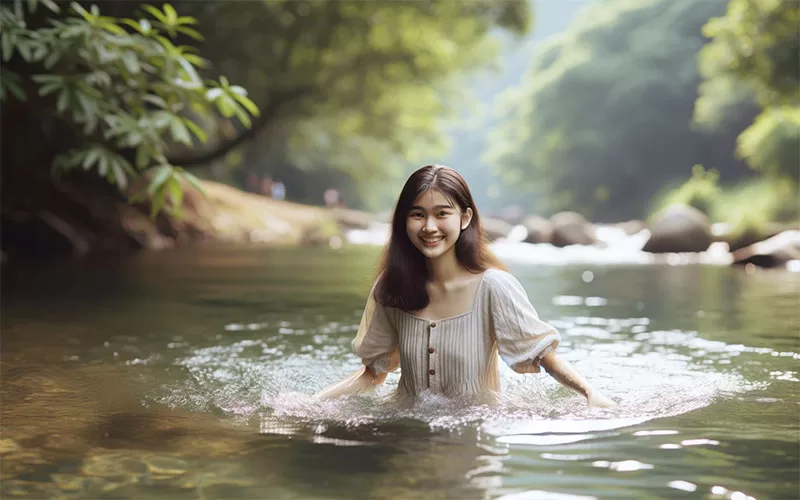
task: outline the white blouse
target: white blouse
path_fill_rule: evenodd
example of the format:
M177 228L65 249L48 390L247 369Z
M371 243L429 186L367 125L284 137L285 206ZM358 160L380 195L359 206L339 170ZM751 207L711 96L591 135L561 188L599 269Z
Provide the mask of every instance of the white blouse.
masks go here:
M427 390L450 397L477 395L500 391L499 373L497 361L498 353L511 368L520 373L539 373L541 358L559 345L560 335L555 328L540 320L519 281L509 273L498 269L488 269L482 276L470 311L456 316L434 321L426 320L399 309L381 306L374 298L374 288L370 293L358 331L352 345L356 354L378 374L402 368L397 394L416 396Z

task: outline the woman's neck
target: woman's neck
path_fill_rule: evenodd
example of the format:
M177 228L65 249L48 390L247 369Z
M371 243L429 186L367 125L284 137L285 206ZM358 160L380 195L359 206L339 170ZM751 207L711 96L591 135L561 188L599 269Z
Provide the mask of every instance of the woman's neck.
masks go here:
M467 271L460 263L456 257L454 249L435 259L428 259L427 263L429 275L429 280L434 283L442 284L450 282L462 276Z

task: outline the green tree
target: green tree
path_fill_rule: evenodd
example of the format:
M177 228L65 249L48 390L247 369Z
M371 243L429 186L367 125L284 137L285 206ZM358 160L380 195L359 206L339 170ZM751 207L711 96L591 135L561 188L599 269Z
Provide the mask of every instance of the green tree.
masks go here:
M737 153L753 169L767 175L792 178L796 183L800 174L800 66L800 2L785 0L731 0L724 16L711 19L704 28L704 33L712 40L700 53L699 66L704 78L695 110L695 121L712 130L718 129L721 121L731 116L742 102L756 101L763 110L738 137Z
M699 78L695 57L705 43L701 30L711 17L724 12L726 0L615 0L589 5L564 34L546 41L537 52L521 85L506 92L502 103L508 114L498 131L488 158L511 184L515 184L544 200L537 208L546 214L565 209L577 210L599 221L645 216L654 195L667 186L684 180L696 163L719 170L722 177L738 178L747 171L731 157L734 136L725 129L710 135L692 129L691 123ZM744 112L738 121L753 118Z
M490 33L498 27L522 33L528 28L530 13L526 0L445 0L428 2L364 1L264 0L245 2L187 2L179 6L199 19L199 29L207 38L202 50L213 66L246 86L262 112L250 130L240 130L202 149L175 156L175 164L200 165L217 159L246 144L247 167L273 173L284 168L305 171L335 169L359 180L361 196L374 197L373 203L388 206L387 199L378 199L391 176L402 177L410 165L445 151L441 120L464 104L461 78L475 68L489 64L498 52Z
M257 115L258 111L242 87L231 85L226 78L204 81L197 71L205 62L188 46L175 44L179 35L200 39L193 18L179 15L169 3L159 9L145 4L141 18L118 18L101 15L97 5L87 9L75 2L63 16L58 5L50 0L17 1L0 7L0 25L3 65L0 76L0 100L3 104L3 130L14 138L14 151L5 155L4 168L22 176L5 176L3 180L25 178L24 171L37 170L38 149L53 146L53 167L58 174L78 169L94 172L124 190L141 171L147 174L149 184L144 192L134 194L138 198L152 198L152 215L164 207L174 212L180 208L183 195L182 181L197 185L195 177L169 161L166 155L171 144L191 145L208 137L197 122L210 119L214 108L227 118L237 118L245 127L251 124L250 114ZM25 121L14 119L20 111L28 117Z

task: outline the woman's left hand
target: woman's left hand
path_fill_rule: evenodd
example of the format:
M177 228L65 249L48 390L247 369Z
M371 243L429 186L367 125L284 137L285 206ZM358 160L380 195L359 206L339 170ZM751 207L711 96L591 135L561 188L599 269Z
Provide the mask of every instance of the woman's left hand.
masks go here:
M590 408L608 408L615 407L616 403L602 394L598 392L592 391L588 396L587 400Z

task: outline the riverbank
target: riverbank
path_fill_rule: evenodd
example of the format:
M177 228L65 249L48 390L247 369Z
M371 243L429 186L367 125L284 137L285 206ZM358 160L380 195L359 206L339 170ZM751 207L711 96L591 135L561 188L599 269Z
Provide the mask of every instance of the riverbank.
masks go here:
M282 246L317 245L337 247L347 242L382 244L387 235L383 217L369 212L342 208L328 208L272 199L217 182L200 180L203 193L187 185L180 216L161 214L151 219L148 204L132 205L108 189L88 189L63 182L53 186L50 196L41 198L35 211L7 211L4 218L3 262L48 257L82 256L100 253L120 253L211 244L258 244ZM718 231L701 212L686 206L671 206L648 221L631 221L599 226L572 212L557 213L548 219L533 215L512 220L482 216L483 226L490 240L542 245L557 253L553 258L567 258L568 249L586 248L589 253L631 251L649 254L722 255L721 261L777 268L800 258L800 229L791 225L778 227L764 235L749 235L749 242ZM527 256L539 253L520 248ZM608 240L609 229L615 241ZM619 238L627 239L620 247Z

